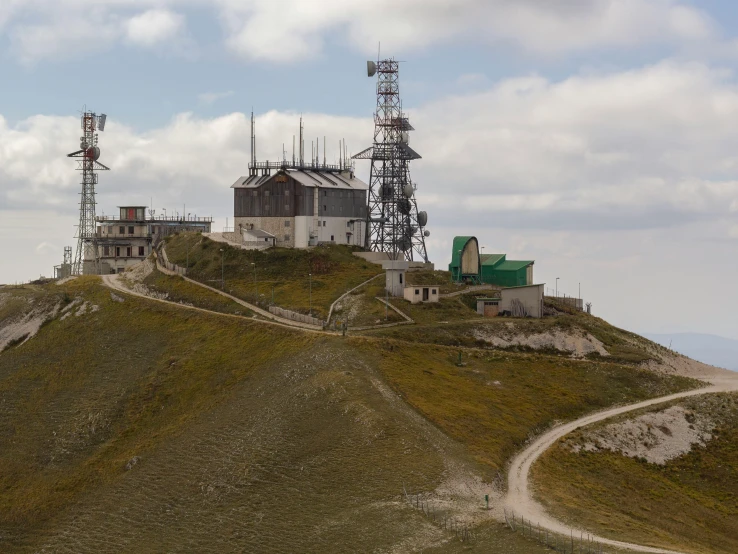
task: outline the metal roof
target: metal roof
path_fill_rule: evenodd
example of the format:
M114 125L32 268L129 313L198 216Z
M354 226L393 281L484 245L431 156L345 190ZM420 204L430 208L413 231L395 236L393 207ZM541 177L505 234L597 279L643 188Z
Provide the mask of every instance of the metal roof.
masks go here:
M248 230L244 230L245 233L249 234L258 238L275 238L275 235L272 234L265 231L261 229L252 229Z
M461 252L471 240L477 241L476 237L470 236L458 236L453 238L452 257L451 266L456 267L460 267L461 263Z
M481 254L481 262L483 266L494 266L500 262L505 260L506 256L505 254Z
M339 189L368 190L369 186L364 182L354 176L352 177L347 173L326 172L287 170L287 174L306 187L332 188ZM260 175L240 177L230 188L258 188L277 175Z
M534 261L517 261L507 260L497 265L499 266L494 267L494 271L517 271L528 267L529 266L534 264Z

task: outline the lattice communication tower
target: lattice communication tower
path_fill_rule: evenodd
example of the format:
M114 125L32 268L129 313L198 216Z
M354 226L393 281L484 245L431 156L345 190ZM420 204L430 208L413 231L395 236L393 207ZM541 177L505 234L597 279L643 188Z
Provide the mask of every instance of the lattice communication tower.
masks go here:
M430 234L425 228L428 217L426 212L418 211L415 194L416 188L410 177L409 162L422 157L409 146L409 132L414 130L403 111L399 93L399 62L393 59L367 62L368 77L377 76L377 110L374 115L375 127L373 146L352 157L371 160L369 206L366 229L365 246L368 250L391 253L393 259L417 260L428 262L425 240Z
M100 149L98 145L98 131L104 131L107 116L103 114L99 115L85 110L81 117L81 126L84 134L80 139L80 149L67 155L78 160L78 170L82 172L82 188L80 202L80 217L77 235L78 241L77 248L71 270L72 275L79 275L83 273L99 273L99 255L97 245L95 213L95 186L98 181L97 171L109 170L109 168L98 162L100 155ZM84 262L94 265L85 267Z

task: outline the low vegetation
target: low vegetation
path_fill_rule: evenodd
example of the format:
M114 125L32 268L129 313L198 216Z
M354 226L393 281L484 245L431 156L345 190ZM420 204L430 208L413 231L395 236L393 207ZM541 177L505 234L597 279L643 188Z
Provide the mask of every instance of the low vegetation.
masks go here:
M225 290L237 297L265 308L272 303L280 307L306 314L310 312L317 317L325 319L333 302L346 292L380 273L382 268L353 255L359 248L339 245L326 245L307 250L283 248L271 248L265 251L245 250L213 241L199 234L185 233L168 237L165 246L169 261L184 267L189 257L189 277L215 287L223 286Z
M605 450L574 452L571 447L589 430L585 429L564 439L547 452L533 469L534 482L540 499L555 514L606 537L666 548L708 553L733 553L738 551L738 420L738 394L698 397L670 405L681 405L690 413L698 413L715 420L718 428L712 432L714 437L703 446L694 445L689 452L660 465ZM669 405L662 405L649 411L662 411ZM639 414L632 414L621 419L633 418Z

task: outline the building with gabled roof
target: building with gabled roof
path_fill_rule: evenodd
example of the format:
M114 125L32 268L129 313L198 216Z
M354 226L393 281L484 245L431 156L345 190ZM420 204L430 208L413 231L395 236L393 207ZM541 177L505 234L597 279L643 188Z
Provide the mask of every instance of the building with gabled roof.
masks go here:
M533 285L533 269L534 261L521 261L507 260L506 254L479 254L479 242L475 236L456 236L453 241L452 259L449 268L453 280L457 282L466 281L479 284L491 284L503 287L513 287Z

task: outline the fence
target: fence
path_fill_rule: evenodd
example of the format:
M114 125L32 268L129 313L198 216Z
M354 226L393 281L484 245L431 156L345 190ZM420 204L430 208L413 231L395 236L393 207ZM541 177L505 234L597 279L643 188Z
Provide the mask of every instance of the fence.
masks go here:
M175 264L171 263L168 259L164 248L160 248L159 251L161 254L158 259L159 264L163 266L168 270L176 273L183 276L187 274L187 270Z
M269 306L269 312L280 317L291 320L318 326L323 326L324 322L318 318L284 309L276 306Z
M456 538L463 542L471 542L476 540L476 536L468 526L449 516L436 507L434 507L430 501L422 498L421 494L409 495L403 484L403 491L406 502L413 508L420 511L432 522L447 531L453 531Z
M509 513L505 508L504 513L506 523L513 532L520 532L525 536L536 541L550 549L563 554L605 554L601 543L596 542L590 535L580 532L580 536L577 538L572 530L569 537L564 536L552 533L547 530L540 527L540 524L536 525L530 520L526 521L522 516L516 517L514 512Z

